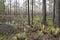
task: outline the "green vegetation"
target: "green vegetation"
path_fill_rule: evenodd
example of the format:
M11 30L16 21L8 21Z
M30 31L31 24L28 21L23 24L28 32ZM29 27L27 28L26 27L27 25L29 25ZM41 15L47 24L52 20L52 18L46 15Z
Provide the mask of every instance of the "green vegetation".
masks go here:
M52 19L51 17L47 17L47 25L46 29L43 29L42 26L43 26L41 22L42 22L42 17L36 16L35 15L34 20L33 29L31 26L25 25L23 26L23 23L18 24L20 23L17 22L13 24L10 25L13 26L15 29L19 27L23 27L25 28L23 29L25 32L15 34L15 37L22 38L26 38L26 40L28 39L26 32L26 30L29 31L27 30L33 31L38 27L37 31L36 29L37 33L36 31L38 37L40 37L44 36L44 32L48 33L47 36L48 34L52 35L58 35L58 34L60 31L60 30L59 28L56 34L57 27L56 29L53 24ZM16 20L18 18L18 20L19 18L21 22L24 22L22 21L27 20L27 17L22 18L22 15L21 17L19 16L17 17L14 17L13 20ZM1 36L0 34L0 40L4 38L5 40L7 38L6 33L3 34L6 36ZM26 29L29 28L31 29ZM20 18L21 18L22 19L20 19ZM25 20L23 20L23 19L24 19ZM21 26L19 26L19 25L20 25ZM19 32L20 32L20 31L19 30ZM51 33L52 33L53 34L51 34Z
M44 35L42 31L38 31L38 37L42 37Z
M27 37L25 32L21 33L16 34L16 37L21 38L26 38Z

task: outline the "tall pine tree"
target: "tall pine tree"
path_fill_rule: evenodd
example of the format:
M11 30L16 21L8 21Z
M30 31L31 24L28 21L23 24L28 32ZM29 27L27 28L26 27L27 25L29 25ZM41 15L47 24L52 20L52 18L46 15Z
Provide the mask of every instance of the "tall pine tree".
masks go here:
M46 25L46 0L43 0L43 9L42 7L43 15L42 23L43 25L43 29Z
M29 8L29 0L28 1L28 25L30 25L30 19Z
M56 19L56 27L60 27L60 0L55 0L55 7Z

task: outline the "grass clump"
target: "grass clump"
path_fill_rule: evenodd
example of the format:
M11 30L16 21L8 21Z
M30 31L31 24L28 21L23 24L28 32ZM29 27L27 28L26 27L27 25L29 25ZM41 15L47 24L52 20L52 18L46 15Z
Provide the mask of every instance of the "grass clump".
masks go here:
M24 32L25 33L20 33L16 34L16 37L21 38L26 38L26 33Z
M42 37L44 35L42 31L38 31L38 37Z

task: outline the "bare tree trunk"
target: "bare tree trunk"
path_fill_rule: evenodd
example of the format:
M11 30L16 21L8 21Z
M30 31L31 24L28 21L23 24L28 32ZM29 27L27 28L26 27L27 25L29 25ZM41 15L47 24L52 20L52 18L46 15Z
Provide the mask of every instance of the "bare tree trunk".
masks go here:
M11 16L11 4L12 0L9 0L10 6L9 5L10 9L9 14ZM10 18L10 24L11 22L11 17Z
M14 16L15 14L15 0L14 1Z
M55 9L56 15L56 27L60 27L60 0L56 0L55 8L56 10Z
M46 0L43 0L43 10L42 8L43 14L43 20L42 18L43 29L46 25Z
M29 0L28 1L28 25L30 25L30 19L29 8Z
M32 26L33 24L33 0L32 1Z
M16 16L17 14L17 0L16 1Z
M53 23L54 25L55 17L55 0L54 0L53 11Z
M11 16L11 0L10 1L10 12L9 12Z
M55 15L56 13L55 17L56 21L55 19L56 25L56 27L55 25L56 29L55 34L57 34L59 30L60 26L60 0L55 0Z

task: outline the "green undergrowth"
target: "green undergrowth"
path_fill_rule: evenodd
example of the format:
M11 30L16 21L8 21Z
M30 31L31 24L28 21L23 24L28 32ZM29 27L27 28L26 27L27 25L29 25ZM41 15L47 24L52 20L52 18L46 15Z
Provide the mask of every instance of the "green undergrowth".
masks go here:
M43 24L41 23L42 21L42 17L37 17L39 16L34 17L34 19L33 24L34 22L33 27L32 29L31 26L27 25L25 25L24 28L25 28L29 27L28 28L30 27L31 30L36 30L33 28L38 27L42 30L38 30L37 33L38 37L42 37L44 35L43 31L44 33L44 30L47 30L45 31L50 33L49 34L53 35L57 35L60 31L60 28L58 28L58 29L54 27L53 22L51 17L47 17L47 19L46 20L48 21L46 21L47 25L46 29L44 29L43 28ZM26 32L22 32L24 33L19 33L15 35L16 37L21 38L27 38ZM17 28L18 26L20 27L22 27L23 25L22 23L20 24L16 23L11 25L15 28ZM5 36L2 37L0 34L0 40L4 38ZM27 17L25 17L24 20L27 20ZM23 18L19 16L21 19L22 21L23 19ZM18 18L13 18L15 19L19 18L17 17ZM22 26L20 26L18 25L22 25ZM57 34L56 32L57 29ZM25 29L25 30L26 30L27 29ZM52 33L53 34L51 34L51 33Z
M21 38L26 38L27 37L25 31L24 33L20 33L16 34L16 37Z

